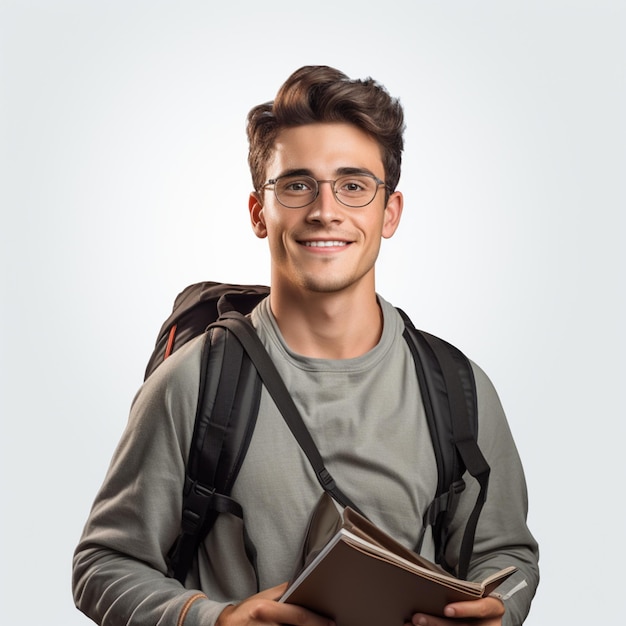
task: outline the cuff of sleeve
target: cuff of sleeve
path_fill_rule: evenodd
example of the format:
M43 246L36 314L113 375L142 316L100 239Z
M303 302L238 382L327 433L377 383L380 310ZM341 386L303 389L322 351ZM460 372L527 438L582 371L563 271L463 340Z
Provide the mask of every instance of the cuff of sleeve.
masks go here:
M181 597L176 603L176 615L171 615L169 619L166 623L174 623L173 617L177 626L214 626L217 619L229 602L217 602L209 600L204 593L194 590L183 595L181 605Z
M528 585L526 579L523 579L507 589L505 584L498 587L497 590L491 593L490 596L500 599L501 601L505 601L509 599L519 591L527 587Z

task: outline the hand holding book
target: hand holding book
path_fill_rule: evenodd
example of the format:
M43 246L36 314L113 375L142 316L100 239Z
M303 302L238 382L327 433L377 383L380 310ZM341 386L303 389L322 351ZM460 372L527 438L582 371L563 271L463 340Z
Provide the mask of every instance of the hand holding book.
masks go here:
M313 514L305 537L302 561L281 601L302 606L333 619L338 626L385 626L405 623L416 612L443 616L443 608L450 603L481 598L488 595L517 569L513 566L500 571L479 583L457 579L435 564L404 547L365 518L349 508L339 512L331 497L324 493Z

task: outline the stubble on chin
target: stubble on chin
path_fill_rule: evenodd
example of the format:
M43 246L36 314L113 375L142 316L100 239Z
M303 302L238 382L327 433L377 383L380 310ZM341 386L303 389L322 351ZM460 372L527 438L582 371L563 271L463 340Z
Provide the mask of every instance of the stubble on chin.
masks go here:
M333 273L330 269L326 272L322 271L318 273L301 273L296 276L297 284L299 288L310 293L328 294L337 293L348 290L354 287L364 279L364 276L358 277L358 276Z

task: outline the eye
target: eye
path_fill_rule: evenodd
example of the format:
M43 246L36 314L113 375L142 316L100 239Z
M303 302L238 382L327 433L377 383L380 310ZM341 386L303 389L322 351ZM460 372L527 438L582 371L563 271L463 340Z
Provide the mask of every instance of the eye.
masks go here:
M291 194L300 194L309 193L314 187L312 181L306 178L286 178L279 180L279 189L280 193Z
M355 195L368 194L375 186L374 180L366 176L349 176L351 177L342 178L337 181L337 192L343 194Z

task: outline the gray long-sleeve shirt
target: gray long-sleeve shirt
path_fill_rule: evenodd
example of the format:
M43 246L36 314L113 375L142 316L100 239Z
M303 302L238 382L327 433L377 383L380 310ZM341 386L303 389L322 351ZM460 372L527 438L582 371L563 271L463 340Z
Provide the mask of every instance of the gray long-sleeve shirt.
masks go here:
M89 517L74 559L74 592L77 606L101 626L178 625L183 613L185 626L212 625L226 603L241 600L255 592L257 580L245 552L241 520L223 514L201 547L185 587L165 576L165 556L179 530L185 469L197 403L202 339L195 339L172 356L146 382L135 399L128 424ZM347 360L311 359L292 353L283 341L266 299L253 313L252 321L278 368L324 458L325 464L341 487L373 521L409 547L415 546L425 509L434 498L437 470L412 358L402 335L403 322L393 307L379 297L384 316L383 334L377 346L365 355ZM232 494L243 506L246 529L258 552L259 585L263 589L288 580L291 575L309 515L319 497L321 489L308 462L273 403L264 390L254 434ZM479 445L491 468L490 491L478 525L469 578L478 579L511 564L520 569L501 591L506 592L525 580L528 585L506 600L505 625L522 623L538 582L537 546L526 525L527 496L522 467L496 392L484 372L474 365L479 405ZM478 488L470 477L457 512L448 551L449 562L455 561L467 516L474 503ZM432 559L433 545L428 534L421 553Z

